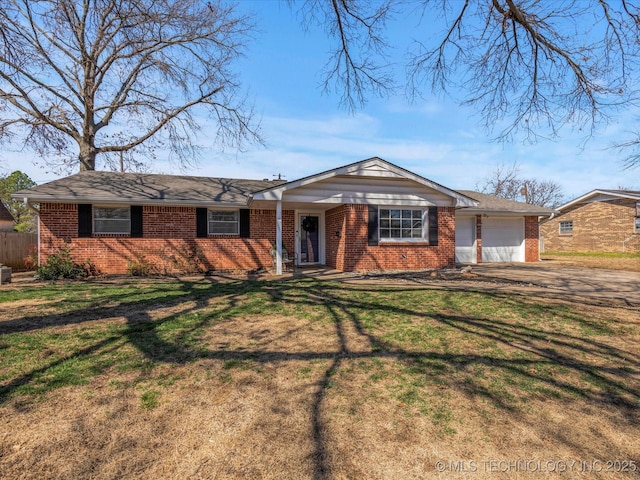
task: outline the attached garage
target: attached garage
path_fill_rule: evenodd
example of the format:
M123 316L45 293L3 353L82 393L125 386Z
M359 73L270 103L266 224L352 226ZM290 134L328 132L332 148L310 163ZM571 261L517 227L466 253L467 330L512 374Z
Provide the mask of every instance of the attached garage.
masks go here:
M505 199L492 195L460 189L460 193L477 201L479 206L456 209L455 255L457 263L496 262L531 262L539 260L539 217L549 217L555 210Z
M455 259L456 263L477 263L476 229L476 220L475 216L462 216L456 215L455 230Z
M525 241L524 218L520 217L513 218L509 217L489 217L482 220L482 262L525 262Z

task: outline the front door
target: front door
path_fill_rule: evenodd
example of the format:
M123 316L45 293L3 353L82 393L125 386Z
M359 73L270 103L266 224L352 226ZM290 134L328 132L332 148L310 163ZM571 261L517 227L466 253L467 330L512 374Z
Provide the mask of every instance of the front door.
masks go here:
M299 218L300 225L299 232L299 264L316 264L320 262L320 224L318 215L301 214Z

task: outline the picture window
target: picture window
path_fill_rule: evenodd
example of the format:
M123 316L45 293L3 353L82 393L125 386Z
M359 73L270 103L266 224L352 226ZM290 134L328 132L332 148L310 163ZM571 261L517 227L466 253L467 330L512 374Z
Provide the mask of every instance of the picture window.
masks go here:
M421 209L397 209L381 208L379 211L379 231L381 240L387 239L418 240L424 239L424 222L425 211Z
M129 207L110 207L94 206L93 210L94 230L95 233L115 234L129 234L131 230L131 215Z
M208 210L208 234L239 234L239 210Z

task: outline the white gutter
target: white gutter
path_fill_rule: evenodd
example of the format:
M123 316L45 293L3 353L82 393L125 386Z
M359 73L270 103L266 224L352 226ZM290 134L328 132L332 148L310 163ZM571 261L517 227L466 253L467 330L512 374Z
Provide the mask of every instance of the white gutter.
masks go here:
M34 207L29 203L29 201L28 197L24 197L23 200L23 204L29 208L32 211L39 217L40 213L40 211Z
M79 204L83 203L98 204L112 204L156 206L162 206L207 207L216 206L214 207L241 208L248 206L250 199L244 202L218 202L214 200L203 200L199 201L187 200L175 200L167 199L163 200L153 199L127 198L99 197L93 197L87 198L71 196L49 197L51 196L30 196L24 198L23 202L26 204L29 202L36 203L72 203Z

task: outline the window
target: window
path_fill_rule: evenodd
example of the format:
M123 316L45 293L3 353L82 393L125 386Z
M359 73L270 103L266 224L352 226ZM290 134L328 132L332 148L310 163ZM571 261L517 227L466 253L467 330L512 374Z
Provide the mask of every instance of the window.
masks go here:
M225 210L208 210L208 234L239 234L239 211Z
M562 235L569 235L573 233L573 221L562 221L560 222L559 223L559 233Z
M420 209L393 209L381 208L379 211L379 225L380 239L424 239L424 210Z
M635 233L640 233L640 217L636 217L635 220Z
M94 206L93 210L94 228L94 233L128 234L131 230L131 224L130 207L106 207Z

